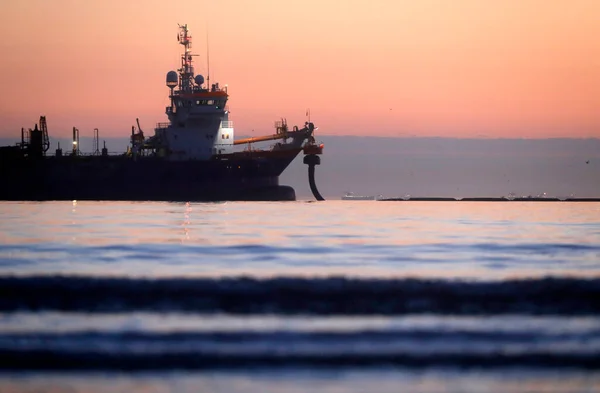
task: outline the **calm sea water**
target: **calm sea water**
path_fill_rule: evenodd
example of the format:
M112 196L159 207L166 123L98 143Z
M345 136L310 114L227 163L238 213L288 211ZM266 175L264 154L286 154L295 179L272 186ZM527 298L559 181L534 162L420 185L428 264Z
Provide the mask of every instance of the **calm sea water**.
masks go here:
M0 392L66 391L71 392L307 392L398 392L547 392L600 391L600 203L544 203L325 201L319 202L302 201L281 203L171 203L71 202L21 203L0 202Z

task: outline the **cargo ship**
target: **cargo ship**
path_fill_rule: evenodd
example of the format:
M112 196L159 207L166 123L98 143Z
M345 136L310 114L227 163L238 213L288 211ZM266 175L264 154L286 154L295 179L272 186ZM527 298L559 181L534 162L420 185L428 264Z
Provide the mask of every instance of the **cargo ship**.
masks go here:
M283 118L275 123L273 134L234 140L234 130L229 111L227 86L222 87L199 74L195 75L191 48L192 38L186 25L180 25L177 40L184 47L179 70L166 73L166 84L170 91L170 104L165 111L169 122L157 124L153 136L145 137L140 127L132 126L128 150L121 154L109 154L105 146L99 150L98 129L94 130L94 152L84 155L80 150L78 129L74 127L72 146L64 153L59 144L53 154L49 154L50 144L46 119L43 115L33 129L21 129L21 141L12 146L0 147L0 200L133 200L200 201L254 200L265 201L296 200L294 188L279 184L279 177L300 152L304 152L304 163L308 165L311 189L317 199L322 199L314 182L314 167L319 164L324 145L315 142L314 133L316 128L309 118L302 127L289 127ZM274 145L264 149L253 148L256 142L273 141Z

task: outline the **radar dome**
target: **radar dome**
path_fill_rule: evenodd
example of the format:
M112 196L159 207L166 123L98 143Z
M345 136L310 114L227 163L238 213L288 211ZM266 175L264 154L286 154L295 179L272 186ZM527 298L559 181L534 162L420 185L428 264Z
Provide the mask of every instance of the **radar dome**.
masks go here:
M177 86L178 84L178 77L177 72L173 71L169 71L166 76L166 85L171 88L173 88Z
M195 79L196 84L200 86L201 85L204 83L204 77L201 75L197 75L196 74Z

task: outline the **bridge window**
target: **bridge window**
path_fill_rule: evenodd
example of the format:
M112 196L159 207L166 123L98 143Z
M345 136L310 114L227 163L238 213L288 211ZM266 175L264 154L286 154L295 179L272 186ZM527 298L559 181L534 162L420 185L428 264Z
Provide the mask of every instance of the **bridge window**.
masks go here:
M208 100L207 103L207 105L214 105L214 100Z

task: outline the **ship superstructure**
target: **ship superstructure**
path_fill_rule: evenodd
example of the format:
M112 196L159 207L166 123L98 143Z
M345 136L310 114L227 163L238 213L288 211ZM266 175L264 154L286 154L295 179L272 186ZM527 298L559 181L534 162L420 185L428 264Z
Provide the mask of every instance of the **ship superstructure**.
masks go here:
M227 85L223 88L194 71L191 36L186 25L180 25L177 40L184 47L179 69L166 73L166 84L170 91L170 104L165 111L169 122L157 124L154 135L146 138L139 124L131 130L131 145L125 154L110 155L104 145L99 155L98 128L94 129L94 153L87 155L81 152L79 142L79 129L73 127L73 150L65 155L59 145L54 155L47 155L49 140L45 116L40 118L40 126L26 133L22 129L22 142L13 146L0 148L0 181L8 186L0 188L0 199L16 200L81 199L114 200L206 200L295 200L295 191L290 187L279 185L279 176L301 151L305 154L304 163L309 164L309 178L311 189L317 199L321 199L314 181L314 167L319 164L323 146L316 143L314 136L315 126L308 120L301 129L295 126L290 129L283 118L275 123L275 132L269 135L235 140L233 123L229 118ZM269 149L255 149L254 142L276 141Z
M233 122L229 120L227 105L228 98L227 87L221 88L217 82L209 86L210 81L205 79L203 75L196 75L192 59L196 55L191 52L192 38L188 30L187 25L179 26L178 42L185 48L181 57L181 67L176 71L169 71L166 76L166 84L170 91L170 105L165 109L169 122L158 124L155 130L155 135L147 140L143 145L135 145L134 151L144 148L155 150L159 154L171 160L207 160L218 154L232 152L234 135Z

